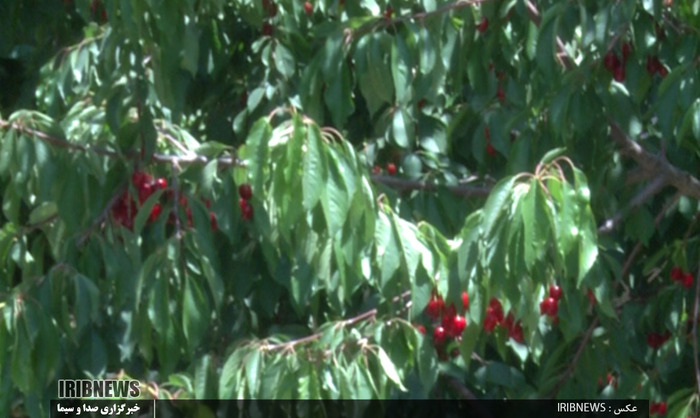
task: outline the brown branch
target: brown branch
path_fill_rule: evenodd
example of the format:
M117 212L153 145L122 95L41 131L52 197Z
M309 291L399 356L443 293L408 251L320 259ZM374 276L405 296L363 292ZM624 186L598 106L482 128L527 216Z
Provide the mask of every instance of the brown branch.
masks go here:
M611 136L617 143L620 147L623 153L629 156L637 162L645 171L654 173L667 179L667 182L684 194L694 198L700 200L700 180L688 173L677 168L669 163L664 159L647 151L632 139L628 137L612 119L608 119L611 129Z
M78 143L68 141L61 138L54 137L44 132L24 126L15 122L11 123L0 119L0 128L7 128L30 134L54 146L69 149L86 152L92 152L96 154L112 158L118 158L125 157L131 159L136 159L140 158L140 152L131 151L123 155L116 151L97 146L89 146ZM205 165L214 160L201 155L194 154L185 156L154 153L152 157L152 161L165 164L192 165L200 164ZM233 166L239 166L243 164L237 157L229 156L222 156L215 159L220 166L228 167Z
M555 397L559 391L570 377L573 372L576 365L582 354L585 347L590 339L592 334L594 330L598 325L599 319L596 317L589 327L584 335L574 356L569 365L555 386L555 387L549 397L551 399L555 398Z
M575 63L566 50L565 45L561 38L557 34L556 38L557 50L557 58L559 59L560 63L565 70L570 70L576 67ZM535 4L530 0L526 0L526 8L529 19L537 26L539 27L541 23L541 15Z
M650 198L662 190L667 184L666 179L663 174L657 177L650 183L639 193L633 197L633 198L626 207L619 211L611 218L605 221L598 229L598 234L606 234L612 232L612 231L622 219L625 215L635 208L641 205Z
M442 187L457 195L468 197L474 196L485 197L489 195L492 187L484 186L472 186L462 185L452 186L440 185L430 181L420 180L413 180L387 175L370 175L372 182L384 184L392 188L401 191L412 190L435 191Z

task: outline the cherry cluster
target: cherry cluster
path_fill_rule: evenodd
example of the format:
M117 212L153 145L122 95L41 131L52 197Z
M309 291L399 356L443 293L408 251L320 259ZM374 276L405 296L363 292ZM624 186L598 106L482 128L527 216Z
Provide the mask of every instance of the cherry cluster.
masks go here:
M251 220L253 217L253 208L249 201L252 197L252 190L250 185L246 183L239 185L238 191L240 197L239 202L239 206L244 220Z
M500 301L492 297L487 308L483 326L484 330L488 333L492 332L498 325L504 326L506 328L509 337L520 343L524 343L524 337L521 321L516 322L513 312L509 311L508 315L504 317L503 307Z
M667 410L667 406L666 402L661 401L663 402L652 402L650 405L650 415L657 414L661 416L666 414Z
M443 361L447 361L447 353L445 347L450 339L459 339L467 325L467 321L464 315L469 307L469 300L467 292L462 292L462 315L458 314L456 306L453 304L446 306L443 298L438 294L436 290L433 290L430 301L426 307L424 312L431 320L434 327L432 335L433 339L433 344L437 351L439 359ZM426 334L426 328L422 325L415 326L422 334ZM459 351L456 347L450 354L454 357L459 354Z
M669 331L667 331L662 334L653 332L647 335L647 344L653 349L658 349L669 339L671 335Z
M612 50L607 53L604 58L604 65L607 70L612 73L614 80L620 82L624 82L626 75L625 70L625 66L632 51L632 45L628 42L624 42L621 47L621 52L622 60L619 59L617 54Z
M484 17L483 17L479 24L476 26L476 30L481 33L485 33L489 26L489 22L488 18Z
M140 207L156 190L168 188L167 180L163 178L154 179L151 175L143 172L138 171L133 173L132 178L132 185L136 188L138 197L138 204L131 196L128 190L125 190L120 197L112 207L112 215L116 221L120 223L129 229L133 229L133 222ZM155 221L162 212L162 207L160 203L155 203L152 208L148 220L149 223Z
M674 266L671 270L670 274L671 280L680 284L684 287L688 289L692 287L693 281L693 277L692 273L688 272L684 272L684 270L677 266Z
M540 313L543 315L547 315L551 317L556 323L558 318L557 316L558 312L558 302L561 298L563 294L561 289L558 285L552 284L549 288L549 295L544 299L540 302Z
M663 78L667 76L668 72L666 68L661 62L657 56L649 56L647 59L646 66L647 72L652 76L657 73Z
M397 166L393 163L388 163L386 166L386 170L389 175L395 175L397 171ZM373 167L372 171L374 175L378 175L381 174L382 170L380 166L376 164Z
M166 200L172 200L173 196L172 190L169 190L166 178L155 178L150 174L141 171L137 171L132 174L131 182L137 192L138 200L133 199L128 190L125 190L113 206L112 205L111 211L113 218L128 229L133 229L133 222L140 208L148 198L152 196L157 190L166 190L164 195ZM189 208L187 198L182 194L178 201L179 206L183 208L187 217L187 226L191 228L193 224L191 208ZM147 223L151 223L157 220L163 211L164 203L160 202L156 202L152 207L148 218ZM212 231L218 230L218 225L216 216L213 212L209 212ZM175 224L175 213L171 211L167 220L168 224ZM209 208L211 203L205 199L205 205Z

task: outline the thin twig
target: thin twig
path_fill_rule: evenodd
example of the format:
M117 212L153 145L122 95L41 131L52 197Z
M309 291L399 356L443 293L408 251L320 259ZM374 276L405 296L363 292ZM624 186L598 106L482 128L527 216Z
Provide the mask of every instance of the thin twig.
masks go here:
M430 181L420 180L413 180L386 175L371 175L371 180L376 183L384 184L399 191L412 190L434 191L440 188L444 188L455 194L467 197L476 196L487 197L491 191L491 187L485 186L468 186L464 185L450 186L443 186Z
M592 334L594 330L598 325L599 320L597 316L589 327L584 335L574 356L569 365L562 375L549 397L551 399L555 398L555 397L559 391L570 377L573 372L576 365L582 354L585 347L590 339Z
M606 234L612 232L612 231L622 219L625 215L635 208L642 205L646 201L654 195L661 191L667 185L665 176L663 174L657 177L632 199L626 207L616 213L613 217L608 219L598 229L598 234Z

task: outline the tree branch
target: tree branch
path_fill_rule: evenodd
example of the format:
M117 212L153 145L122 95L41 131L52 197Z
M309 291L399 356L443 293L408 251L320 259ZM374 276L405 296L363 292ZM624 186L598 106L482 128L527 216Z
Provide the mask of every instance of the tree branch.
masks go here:
M611 129L611 136L619 145L623 153L629 156L637 162L644 170L665 178L667 182L684 194L700 200L700 180L670 164L664 159L647 151L632 139L628 137L612 119L608 119Z
M650 183L639 193L634 197L624 209L619 211L611 218L605 221L598 229L598 234L605 234L609 233L613 230L626 214L635 208L643 204L647 200L664 188L667 184L665 176L662 174L661 176L657 177Z
M476 196L485 197L489 195L492 187L484 186L469 186L465 185L449 186L440 185L430 181L422 180L413 180L387 175L370 175L372 182L384 184L392 188L400 191L413 190L436 191L440 188L444 188L457 195L468 197Z
M596 317L589 327L584 335L574 356L566 370L562 375L549 397L551 399L555 398L556 395L570 377L573 372L576 365L582 354L584 349L591 337L594 330L598 325L599 319Z

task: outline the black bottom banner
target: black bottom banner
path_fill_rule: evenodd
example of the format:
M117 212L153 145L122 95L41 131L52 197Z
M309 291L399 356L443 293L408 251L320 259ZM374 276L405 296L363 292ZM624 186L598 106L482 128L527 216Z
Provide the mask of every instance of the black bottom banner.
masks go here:
M63 399L51 401L51 418L86 417L105 417L212 418L234 417L239 418L295 417L324 418L421 418L428 417L455 418L491 418L606 417L649 418L649 402L645 400L444 400L316 400L309 401L295 400L127 400L97 400Z

